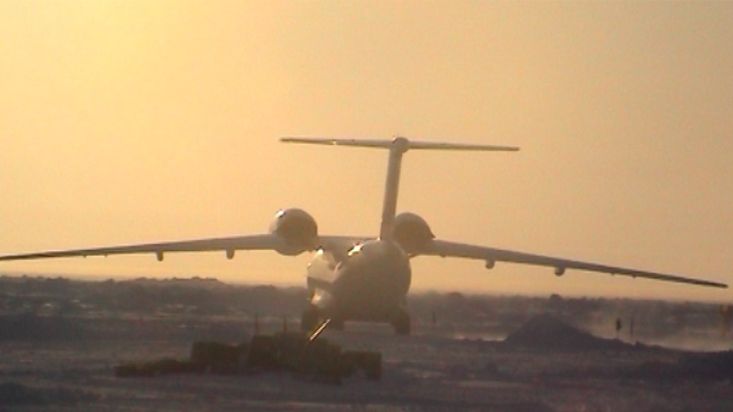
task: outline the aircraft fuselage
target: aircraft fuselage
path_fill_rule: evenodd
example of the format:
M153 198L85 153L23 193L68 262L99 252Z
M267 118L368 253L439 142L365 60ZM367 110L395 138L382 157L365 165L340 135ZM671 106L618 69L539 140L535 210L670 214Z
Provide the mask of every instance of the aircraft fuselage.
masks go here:
M319 250L310 264L308 270L308 287L311 295L310 302L323 316L343 321L349 320L389 321L405 311L406 296L411 282L411 269L408 256L395 241L376 239L359 244L348 251L345 256L337 257L327 251Z

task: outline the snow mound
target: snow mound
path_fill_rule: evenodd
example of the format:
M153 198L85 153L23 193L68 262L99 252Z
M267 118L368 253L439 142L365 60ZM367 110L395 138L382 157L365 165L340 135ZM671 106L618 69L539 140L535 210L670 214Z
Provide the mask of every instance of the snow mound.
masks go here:
M576 351L621 349L632 346L617 340L600 338L574 327L551 315L543 314L532 318L506 338L503 343L509 347L551 351Z

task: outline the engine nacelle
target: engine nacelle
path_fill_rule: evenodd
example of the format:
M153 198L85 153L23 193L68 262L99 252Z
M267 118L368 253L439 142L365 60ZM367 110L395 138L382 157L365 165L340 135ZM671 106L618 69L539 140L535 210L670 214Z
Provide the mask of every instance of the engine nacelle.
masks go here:
M316 221L310 214L301 209L293 208L282 209L277 212L274 220L271 224L269 229L271 234L275 235L283 241L283 247L278 247L277 252L286 255L296 255L309 250L313 250L318 247L318 233Z
M393 229L393 238L402 248L408 255L412 255L420 253L431 240L435 237L426 221L418 215L410 212L403 212L395 217Z

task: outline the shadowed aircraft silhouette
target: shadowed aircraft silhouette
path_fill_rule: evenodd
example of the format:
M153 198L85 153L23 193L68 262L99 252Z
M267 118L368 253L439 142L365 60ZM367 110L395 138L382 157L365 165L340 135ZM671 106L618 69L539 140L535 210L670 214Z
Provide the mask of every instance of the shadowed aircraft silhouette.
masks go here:
M398 334L410 334L410 319L406 306L406 297L411 281L410 259L422 255L465 258L483 260L488 269L492 269L497 261L553 267L557 276L564 275L566 268L712 287L727 288L726 284L705 280L521 252L436 239L429 226L422 217L408 212L396 214L396 210L402 157L410 150L519 151L518 147L411 141L403 137L387 140L288 137L280 141L293 143L362 147L388 150L389 157L379 236L335 236L319 235L314 217L299 208L278 210L267 234L142 244L121 246L55 251L0 256L1 261L83 256L147 253L155 254L158 260L162 262L165 253L179 252L223 251L230 260L238 250L273 250L284 255L293 256L307 251L315 253L307 272L307 285L309 292L309 303L302 316L302 329L312 331L311 338L315 339L327 326L342 327L345 320L359 320L391 323Z

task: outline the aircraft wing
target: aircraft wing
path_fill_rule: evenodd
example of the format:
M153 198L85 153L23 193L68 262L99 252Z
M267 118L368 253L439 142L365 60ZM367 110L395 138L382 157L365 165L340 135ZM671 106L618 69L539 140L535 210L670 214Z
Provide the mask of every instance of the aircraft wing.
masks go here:
M674 282L721 288L728 288L727 284L711 281L680 276L606 265L546 256L501 249L458 243L436 239L430 242L420 254L447 257L454 257L485 260L488 267L492 267L496 261L554 267L556 275L562 275L566 269L574 269L618 275L652 279L656 280Z
M282 239L270 234L257 235L215 238L179 241L141 244L120 246L52 251L48 251L33 253L0 256L0 261L27 260L47 258L100 256L123 254L129 254L154 253L161 261L164 253L173 252L188 252L227 251L228 256L237 250L274 250L283 245Z
M48 251L0 256L0 261L32 260L50 258L100 256L127 254L141 254L150 253L155 254L158 260L163 260L164 253L177 252L198 252L225 251L228 257L233 257L234 252L238 250L287 250L291 247L277 236L270 234L226 237L166 242L150 243L120 246ZM320 236L319 240L324 248L331 250L341 251L345 254L353 245L369 238L365 237L333 236Z

